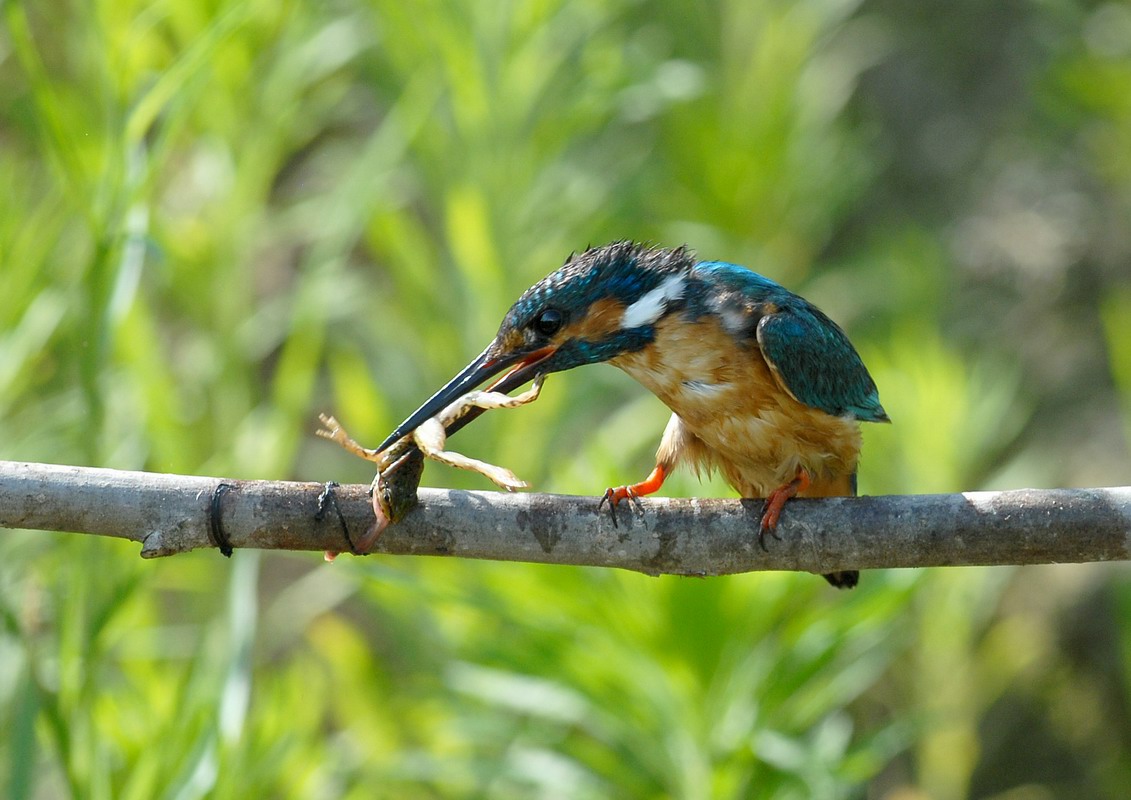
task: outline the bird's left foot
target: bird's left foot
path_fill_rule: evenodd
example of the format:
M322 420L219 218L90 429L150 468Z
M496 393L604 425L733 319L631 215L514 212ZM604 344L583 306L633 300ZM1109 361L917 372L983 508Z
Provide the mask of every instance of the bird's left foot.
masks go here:
M759 544L766 551L765 537L767 533L775 538L780 538L776 531L781 514L786 502L810 486L810 478L807 471L803 469L799 469L796 477L791 481L773 490L766 499L764 506L759 532Z

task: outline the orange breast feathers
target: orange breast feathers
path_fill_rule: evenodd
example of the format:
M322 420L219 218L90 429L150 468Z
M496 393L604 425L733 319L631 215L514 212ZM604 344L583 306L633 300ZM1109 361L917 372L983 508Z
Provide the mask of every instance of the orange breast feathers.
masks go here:
M618 356L610 361L658 396L674 413L666 429L656 459L669 470L686 461L697 471L717 469L743 497L764 497L774 489L792 480L803 467L812 481L804 496L852 495L852 479L859 458L861 442L858 423L852 418L838 417L800 403L781 385L753 340L741 346L710 317L691 323L674 315L658 322L655 342L643 350Z

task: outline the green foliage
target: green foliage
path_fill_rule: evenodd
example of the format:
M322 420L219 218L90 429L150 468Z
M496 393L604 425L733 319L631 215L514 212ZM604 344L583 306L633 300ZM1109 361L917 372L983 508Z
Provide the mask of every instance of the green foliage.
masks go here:
M0 457L240 477L368 481L367 467L311 436L317 411L333 411L364 441L374 442L487 342L511 300L575 249L621 237L690 244L707 256L745 263L803 292L849 328L871 367L894 426L868 426L860 486L868 493L950 491L992 486L1126 481L1131 424L1131 251L1122 222L1131 208L1131 34L1125 7L927 5L912 16L881 2L524 1L511 3L182 0L147 2L7 1L0 16ZM835 593L813 576L761 574L703 581L512 564L341 558L331 569L305 556L203 553L142 564L119 542L7 532L0 546L0 790L9 797L802 797L1125 796L1131 791L1131 638L1126 577L1097 567L869 572L855 593ZM551 378L538 404L480 420L459 436L459 450L505 464L543 490L595 495L647 471L667 410L615 370L593 367ZM665 488L676 494L728 494L723 484L678 475ZM429 466L426 483L485 488L477 477Z

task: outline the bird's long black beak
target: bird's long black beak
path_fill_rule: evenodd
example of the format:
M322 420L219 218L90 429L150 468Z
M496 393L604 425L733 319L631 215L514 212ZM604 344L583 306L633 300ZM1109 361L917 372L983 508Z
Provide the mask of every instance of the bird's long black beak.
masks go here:
M487 348L395 429L376 450L383 451L401 438L411 433L424 422L440 413L444 408L476 387L510 367L513 368L488 388L506 393L538 375L540 364L553 354L555 348L549 347L531 352L508 354L501 356L493 355L493 345ZM459 422L477 416L475 408Z

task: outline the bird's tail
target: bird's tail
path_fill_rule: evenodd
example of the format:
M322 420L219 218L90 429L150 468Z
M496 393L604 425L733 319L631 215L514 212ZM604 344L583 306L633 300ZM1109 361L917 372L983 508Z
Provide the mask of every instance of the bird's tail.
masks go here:
M860 574L858 570L847 570L824 574L823 577L833 586L840 589L850 589L855 587L858 583Z

